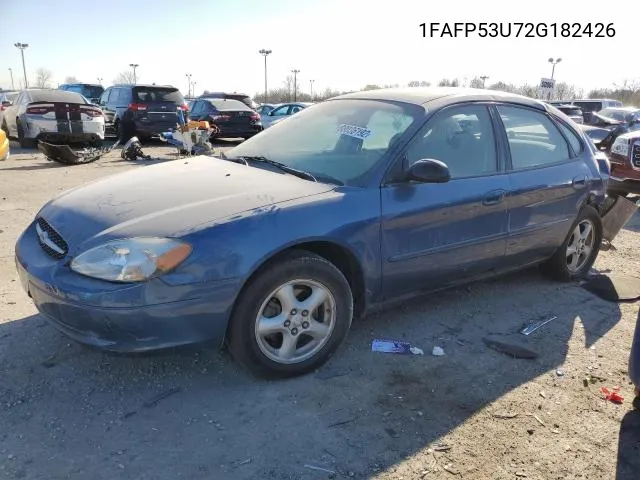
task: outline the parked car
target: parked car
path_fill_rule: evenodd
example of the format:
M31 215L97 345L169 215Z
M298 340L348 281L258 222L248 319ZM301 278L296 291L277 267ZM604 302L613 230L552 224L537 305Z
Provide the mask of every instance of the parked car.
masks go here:
M288 376L309 372L324 363L346 338L353 319L388 301L539 264L546 274L569 281L587 275L599 251L603 230L598 210L604 201L604 184L588 140L565 115L542 102L513 94L448 88L408 88L367 91L342 95L313 106L216 157L204 156L131 170L61 194L44 205L18 239L15 250L19 278L42 315L74 340L112 351L145 351L207 340L226 341L234 358L257 374Z
M627 106L629 107L609 107L601 110L594 114L594 120L592 124L593 126L607 125L611 124L610 120L625 123L640 121L640 108L633 107Z
M611 164L611 173L609 183L609 192L625 196L632 194L640 195L640 124L637 129L628 132L618 136L614 141L609 152L609 157Z
M582 109L576 105L564 104L563 103L557 104L552 103L556 108L566 114L570 119L576 123L580 124L584 124L584 119Z
M19 93L18 91L0 91L0 124L1 126L3 117L5 109L11 106L17 97Z
M210 92L197 97L200 99L210 99L214 98L223 99L229 99L238 100L244 103L253 110L257 110L258 106L249 95L238 93L214 92Z
M135 135L142 141L146 140L175 127L178 121L178 108L188 113L189 109L180 90L170 85L116 85L108 87L102 95L99 101L99 106L104 110L108 131L114 134L122 141L126 141Z
M10 155L10 142L8 136L4 130L0 129L0 161L4 161L8 159Z
M632 107L612 107L593 114L592 125L581 125L581 129L585 132L594 143L598 149L609 151L612 146L614 141L619 135L640 129L640 109Z
M244 103L238 100L233 99L211 98L200 98L194 102L189 117L195 121L205 120L218 127L216 132L211 138L249 138L263 130L259 114Z
M620 101L609 99L581 99L577 100L573 100L570 104L580 107L583 112L584 124L592 124L594 118L594 114L605 108L614 107L620 107L623 105Z
M103 86L99 84L79 83L72 83L68 84L61 84L58 88L62 90L75 92L81 94L86 98L92 103L97 104L101 96L105 90Z
M101 145L105 132L105 123L103 112L80 94L56 89L29 89L21 92L10 107L5 109L2 121L2 128L10 138L17 138L22 148L35 146L38 140L61 144L86 144Z
M298 102L296 103L286 103L278 105L267 113L261 115L262 123L265 129L266 128L278 122L287 118L314 104L313 103L307 102Z

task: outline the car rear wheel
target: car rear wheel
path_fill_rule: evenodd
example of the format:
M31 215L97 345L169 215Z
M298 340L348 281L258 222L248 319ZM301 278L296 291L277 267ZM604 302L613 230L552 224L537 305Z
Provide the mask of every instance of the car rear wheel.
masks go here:
M600 250L603 232L601 219L596 209L590 206L585 206L580 212L563 244L549 261L542 265L542 270L554 278L561 280L574 280L586 276L594 263Z
M256 375L271 377L289 377L303 374L319 367L329 359L346 337L353 317L353 298L349 283L339 269L325 259L312 253L299 251L290 253L263 270L247 286L237 301L228 331L228 344L231 353L236 360Z
M18 140L21 148L34 148L36 145L36 140L32 139L25 138L24 130L19 120L17 120L16 125L17 126Z

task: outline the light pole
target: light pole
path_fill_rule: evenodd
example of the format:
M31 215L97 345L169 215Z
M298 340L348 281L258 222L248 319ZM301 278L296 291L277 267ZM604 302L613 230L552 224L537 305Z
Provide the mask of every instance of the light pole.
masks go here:
M98 77L98 79L97 79L99 84L102 85L103 78Z
M267 84L267 56L272 53L272 50L268 49L260 49L259 53L264 56L264 90L265 88L264 95L264 102L262 103L267 103L267 97L268 93Z
M12 90L15 90L13 75L12 70L13 69L9 68L8 69L10 73L11 79Z
M192 88L192 92L195 97L195 87L196 83L194 80L192 83L191 81Z
M137 84L136 69L139 65L140 64L135 64L131 63L133 64L128 65L133 68L133 75L134 79L133 83L136 84Z
M486 79L490 78L489 77L485 75L483 76L478 77L481 79L483 83L482 84L482 88L485 88L485 83Z
M21 53L23 70L24 78L25 89L29 88L28 87L28 83L25 64L24 55L24 49L26 49L29 45L25 43L15 43L14 46L20 49Z
M556 64L560 63L562 59L561 58L557 58L555 61L553 58L549 58L548 61L548 62L552 64L552 73L551 77L552 81L554 79L554 75L555 69Z
M192 74L188 73L187 72L186 76L188 80L188 97L191 98L191 80Z
M314 81L312 78L310 81L310 95L312 101L313 99L313 85Z
M297 74L301 71L299 70L295 69L291 71L294 75L294 85L293 89L294 97L293 102L297 101Z

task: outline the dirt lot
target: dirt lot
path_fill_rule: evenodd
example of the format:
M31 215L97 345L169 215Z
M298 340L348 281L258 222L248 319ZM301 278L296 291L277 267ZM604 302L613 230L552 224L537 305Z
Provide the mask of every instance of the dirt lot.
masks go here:
M132 358L100 353L70 342L42 320L18 283L13 256L14 242L43 203L57 192L96 178L149 164L123 162L115 153L91 165L64 167L46 161L40 154L14 149L12 158L0 165L0 479L319 479L328 478L417 479L637 479L640 468L640 413L631 411L632 388L626 373L631 339L639 304L613 304L602 301L576 284L558 284L545 279L536 270L423 298L357 322L343 348L322 370L302 378L277 382L258 381L239 369L225 353L212 348L192 349ZM634 275L640 273L640 219L636 217L614 242L618 250L601 253L595 268ZM482 339L489 334L520 340L540 354L537 359L515 359L487 348ZM408 339L426 352L424 356L371 353L373 338ZM559 317L527 338L517 333L525 322L549 316ZM623 406L604 401L599 392L600 386L621 386ZM155 147L144 150L171 160L170 149ZM604 379L585 387L583 381L587 374ZM443 347L445 356L431 356L433 346Z

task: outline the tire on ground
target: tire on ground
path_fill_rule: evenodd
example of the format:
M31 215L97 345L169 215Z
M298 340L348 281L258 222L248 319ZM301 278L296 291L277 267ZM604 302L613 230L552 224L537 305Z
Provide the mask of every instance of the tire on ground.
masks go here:
M565 281L579 279L587 275L596 259L601 247L603 231L601 217L595 208L589 205L585 205L580 211L578 216L572 225L566 239L551 258L541 266L541 270L546 274L556 279ZM587 259L579 269L573 272L569 270L567 263L567 248L572 238L575 228L585 220L590 220L593 226L594 243L591 251Z
M324 258L310 252L302 251L292 251L285 254L260 271L248 284L237 299L227 332L227 343L231 354L238 362L257 376L281 378L301 375L313 370L324 364L344 341L351 325L353 314L353 298L349 283L340 270ZM288 364L276 362L265 355L259 347L255 332L255 325L261 306L273 290L294 279L307 279L322 283L334 295L336 311L335 325L327 342L315 355L298 363Z

